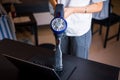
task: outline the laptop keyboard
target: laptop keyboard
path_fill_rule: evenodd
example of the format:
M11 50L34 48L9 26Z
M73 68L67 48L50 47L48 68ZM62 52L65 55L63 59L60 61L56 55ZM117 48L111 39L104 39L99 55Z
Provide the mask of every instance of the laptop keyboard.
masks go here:
M50 68L53 68L54 62L54 56L48 56L38 55L40 56L35 56L30 59L29 61L33 62L33 63L46 66Z

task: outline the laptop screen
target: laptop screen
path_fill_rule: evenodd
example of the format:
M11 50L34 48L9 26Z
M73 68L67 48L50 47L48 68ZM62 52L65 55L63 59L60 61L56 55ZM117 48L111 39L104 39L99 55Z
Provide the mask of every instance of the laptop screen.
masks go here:
M21 77L25 79L26 77L26 79L30 78L31 80L31 78L36 79L42 80L40 79L45 80L62 80L60 78L53 68L51 68L41 65L36 64L22 59L14 57L9 55L3 54L4 58L5 57L11 62L18 68L19 68L22 75L23 76L25 77Z

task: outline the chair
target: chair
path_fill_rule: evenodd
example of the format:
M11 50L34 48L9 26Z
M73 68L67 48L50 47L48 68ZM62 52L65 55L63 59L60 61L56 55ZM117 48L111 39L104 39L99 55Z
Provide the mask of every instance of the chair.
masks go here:
M35 46L38 46L38 30L36 21L33 15L34 14L29 13L31 14L28 14L24 15L18 14L17 15L13 20L16 27L30 27L34 36L35 44ZM16 19L16 20L15 21L15 19Z
M38 46L38 30L36 21L34 15L33 17L33 13L28 13L30 12L27 13L26 11L26 13L21 10L17 10L15 5L18 5L16 4L6 3L8 4L3 4L3 5L5 8L6 12L11 14L12 15L12 19L14 23L15 27L15 28L20 27L31 27L29 28L33 31L31 31L34 36L35 44L35 46ZM11 9L15 10L16 15L13 16L12 12L14 11L11 11L13 10ZM22 10L23 9L25 8L21 6ZM9 8L11 8L11 4L12 5L12 9Z
M112 9L111 4L111 0L108 2L108 17L107 17L103 19L98 19L92 18L92 26L91 27L93 36L96 32L95 30L94 32L94 26L95 28L94 24L96 24L100 25L98 30L96 31L99 32L99 35L103 34L102 33L102 28L105 27L106 28L104 42L103 47L106 48L107 44L108 41L114 38L116 38L117 42L119 40L120 34L120 16L113 12L111 12L111 7ZM117 33L111 36L109 36L110 29L112 26L112 25L116 24L119 23L118 29ZM104 5L105 5L104 3L103 7L104 9ZM107 13L106 12L106 14L107 14ZM114 27L114 26L113 25L113 27Z

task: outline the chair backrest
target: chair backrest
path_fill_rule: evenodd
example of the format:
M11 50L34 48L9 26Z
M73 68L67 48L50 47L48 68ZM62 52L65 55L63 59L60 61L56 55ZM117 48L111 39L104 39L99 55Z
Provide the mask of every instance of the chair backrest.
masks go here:
M103 1L103 7L101 11L96 13L93 13L93 18L96 19L101 20L109 17L110 13L112 9L111 8L111 0L105 0L107 1Z
M16 40L15 30L14 25L14 23L13 23L11 18L7 13L3 6L2 5L1 3L0 6L0 40L4 39L5 38L12 39Z
M5 9L4 8L0 2L0 14L3 15L7 15L7 13Z

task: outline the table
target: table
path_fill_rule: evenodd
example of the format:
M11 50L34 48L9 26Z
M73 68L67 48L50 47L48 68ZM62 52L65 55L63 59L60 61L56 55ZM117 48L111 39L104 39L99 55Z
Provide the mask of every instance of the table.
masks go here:
M34 33L35 45L38 46L38 39L37 30L37 26L45 25L49 25L49 23L52 18L50 18L50 14L48 12L49 12L49 8L48 3L49 0L34 0L36 1L32 0L21 0L22 3L18 3L20 4L16 3L14 4L16 11L17 16L27 16L25 15L29 16L32 21L23 23L15 23L15 26L21 26L19 27L23 26L27 26L32 25L32 28ZM3 5L8 13L9 11L10 13L10 7L11 3L3 3ZM44 20L39 17L42 17L46 19L48 20ZM47 14L46 13L44 17L44 14L42 14L42 13L46 12L47 12ZM40 16L41 15L37 15L37 13L41 13L42 15ZM39 22L37 21L40 20Z
M80 58L75 57L73 56L67 55L63 55L63 61L67 61L66 60L70 62L75 64L76 65L76 69L70 77L69 80L118 80L119 68L113 66L100 63L93 61ZM51 53L52 55L53 51L52 50L46 49L41 47L29 45L29 44L22 43L20 42L7 39L3 39L5 40L0 41L0 54L8 54L13 56L18 57L22 59L27 60L34 55L46 53ZM3 80L19 80L18 75L19 77L18 70L18 69L5 58L4 57L0 55L0 79Z
M30 14L21 15L20 14L15 17L14 20L15 27L28 27L28 26L31 27L34 35L34 40L35 40L35 46L38 46L38 28L37 28L37 24L36 21L34 17L33 14L30 13ZM28 18L27 21L24 21L25 20L25 18ZM15 21L16 18L19 19L18 21L17 20ZM20 21L21 18L24 18L24 20L23 19ZM21 22L22 21L22 22Z
M16 9L16 12L18 16L22 16L27 15L28 17L30 13L30 18L32 21L28 23L23 24L25 23L20 24L22 23L18 24L14 24L17 26L20 25L21 26L25 25L23 26L28 25L32 25L32 28L34 33L35 45L38 46L39 45L38 42L39 41L38 38L38 31L37 27L40 26L45 25L49 25L50 22L53 17L51 19L51 16L49 12L48 14L49 10L48 3L49 0L35 0L37 1L31 0L21 0L22 3L20 4L14 4ZM6 4L6 9L7 7L8 6L10 6ZM38 15L38 13L42 14L43 15ZM45 19L47 20L44 20Z
M21 14L30 13L44 12L48 12L49 10L48 1L50 0L34 0L36 1L32 0L19 0L22 2L20 3L16 3L14 4L16 9L16 12ZM2 3L8 13L10 10L10 4L12 3Z
M45 26L50 24L50 21L55 17L49 13L51 12L42 12L38 13L33 13L34 17L35 17L38 28L40 26L44 26L45 24Z

